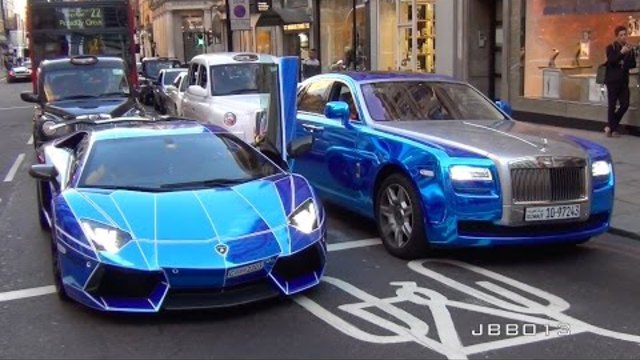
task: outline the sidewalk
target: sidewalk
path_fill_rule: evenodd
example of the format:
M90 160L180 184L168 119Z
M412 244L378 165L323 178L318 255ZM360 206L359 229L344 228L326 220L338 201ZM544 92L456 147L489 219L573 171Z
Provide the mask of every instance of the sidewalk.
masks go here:
M592 140L608 148L612 155L616 177L615 201L611 232L616 234L635 238L640 240L640 137L628 135L624 135L619 138L608 138L601 132L555 127L543 125L539 125L562 133L571 134Z

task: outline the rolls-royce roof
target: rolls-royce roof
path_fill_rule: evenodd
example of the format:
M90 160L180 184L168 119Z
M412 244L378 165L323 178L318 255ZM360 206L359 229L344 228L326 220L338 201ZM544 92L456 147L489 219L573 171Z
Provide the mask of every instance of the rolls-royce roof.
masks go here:
M353 71L348 71L344 72L338 72L334 74L341 74L349 77L358 82L363 81L398 80L416 80L439 81L457 81L456 79L450 76L437 74L412 72L390 71L357 72Z

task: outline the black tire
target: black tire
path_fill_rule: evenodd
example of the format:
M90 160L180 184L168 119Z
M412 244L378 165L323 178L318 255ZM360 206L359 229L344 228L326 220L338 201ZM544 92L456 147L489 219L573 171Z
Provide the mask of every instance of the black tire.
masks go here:
M49 223L43 211L43 208L46 209L49 207L45 205L49 200L48 196L42 194L44 192L43 188L46 184L41 181L38 181L36 187L37 185L37 207L39 218L39 223L42 230L51 231Z
M411 181L401 174L395 173L385 178L376 190L375 205L375 211L378 229L384 246L389 253L396 257L409 260L424 257L428 252L429 246L425 231L424 218L422 208L422 202ZM398 227L399 221L403 222L404 226Z
M55 229L52 229L51 234L51 244L52 266L52 273L54 280L54 285L56 289L56 293L60 300L64 302L71 302L72 300L66 292L63 285L62 276L60 269L59 262L59 257L56 238Z

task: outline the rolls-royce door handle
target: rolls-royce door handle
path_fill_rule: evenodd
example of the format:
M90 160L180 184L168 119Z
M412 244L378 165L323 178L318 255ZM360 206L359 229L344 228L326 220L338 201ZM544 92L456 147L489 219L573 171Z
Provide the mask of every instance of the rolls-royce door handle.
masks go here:
M303 124L302 127L307 131L313 133L318 133L323 131L324 129L324 127L310 124Z

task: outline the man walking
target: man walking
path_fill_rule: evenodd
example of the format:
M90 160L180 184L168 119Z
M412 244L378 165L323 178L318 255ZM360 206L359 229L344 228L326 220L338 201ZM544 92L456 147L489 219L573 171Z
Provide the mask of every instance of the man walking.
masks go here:
M607 67L605 79L608 95L608 124L604 130L607 137L619 137L618 126L629 107L630 96L629 85L629 70L636 67L635 52L632 46L627 43L627 28L623 26L617 26L615 29L616 40L606 48L607 61ZM619 103L619 109L615 109Z
M311 77L315 75L320 74L321 70L319 61L317 58L316 49L309 49L309 58L302 62L302 74L303 80Z

